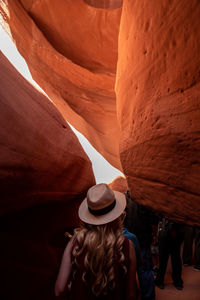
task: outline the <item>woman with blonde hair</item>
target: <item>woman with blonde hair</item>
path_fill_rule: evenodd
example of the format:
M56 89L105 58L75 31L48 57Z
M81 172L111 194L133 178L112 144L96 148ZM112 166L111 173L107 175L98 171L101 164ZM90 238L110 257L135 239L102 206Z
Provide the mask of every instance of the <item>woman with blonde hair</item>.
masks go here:
M60 268L55 287L55 296L68 295L68 299L78 300L83 299L91 300L100 299L131 300L136 299L136 260L134 246L122 233L124 214L126 203L125 195L119 192L111 190L106 184L98 184L88 189L87 196L81 204L78 212L79 216L83 223L80 228L76 229L74 234L67 246L64 252Z

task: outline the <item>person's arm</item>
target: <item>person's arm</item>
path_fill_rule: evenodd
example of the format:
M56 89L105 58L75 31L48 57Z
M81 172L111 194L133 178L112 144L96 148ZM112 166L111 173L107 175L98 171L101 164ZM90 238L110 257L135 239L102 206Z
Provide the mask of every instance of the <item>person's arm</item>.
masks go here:
M73 243L73 238L71 238L71 239L67 245L63 254L62 260L57 279L55 285L55 294L56 296L60 296L64 294L67 290L67 282L69 278L71 271L71 254Z
M129 239L129 263L127 275L127 281L126 292L127 290L126 296L126 300L133 300L137 299L137 294L136 289L137 284L136 283L136 256L134 247L132 242Z

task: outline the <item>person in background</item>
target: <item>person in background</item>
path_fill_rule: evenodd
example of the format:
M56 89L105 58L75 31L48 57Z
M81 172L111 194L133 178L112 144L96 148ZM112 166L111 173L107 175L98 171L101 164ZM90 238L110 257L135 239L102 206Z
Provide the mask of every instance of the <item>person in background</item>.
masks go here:
M172 279L175 287L179 290L183 290L183 281L181 276L182 274L182 264L180 252L181 250L181 245L183 241L184 235L184 228L182 224L175 223L169 220L164 217L162 217L158 227L159 232L158 233L159 257L159 266L157 274L155 281L156 286L160 288L160 289L164 289L164 279L168 262L169 256L171 256L172 270Z
M196 227L195 230L195 250L194 254L195 260L194 270L196 271L200 271L200 227Z
M127 228L123 227L122 232L133 244L135 249L136 255L136 264L137 280L138 280L137 287L137 293L138 299L142 299L141 296L141 291L140 287L142 284L142 263L141 252L138 240L136 236L128 231Z
M158 257L159 253L158 242L158 225L152 225L153 239L153 241L151 245L151 250L153 263L154 267L153 268L154 274L154 278L156 277L158 269L159 261Z
M194 260L195 264L194 266L194 270L199 271L200 271L200 227L191 226L189 225L185 225L185 229L184 242L182 258L184 267L185 266L189 266L192 265L193 253L193 242L195 238Z
M139 244L141 256L141 261L140 268L138 271L138 278L140 286L141 300L155 300L155 291L154 276L152 256L151 252L152 236L152 225L157 225L158 221L158 217L150 210L142 205L137 203L132 199L128 190L125 192L127 204L126 209L126 217L124 221L124 227L128 229L129 232L134 234L137 237Z
M136 236L128 231L127 228L123 227L122 232L133 244L135 249L136 255L136 268L138 275L140 272L140 271L142 263L141 252L138 240Z
M81 227L76 229L73 236L65 249L55 286L55 296L66 295L67 299L86 300L93 300L97 299L106 300L136 300L136 259L135 250L132 242L125 237L122 232L124 212L126 205L126 200L124 194L116 191L112 191L106 184L98 184L88 189L87 196L81 204L78 213L82 223Z

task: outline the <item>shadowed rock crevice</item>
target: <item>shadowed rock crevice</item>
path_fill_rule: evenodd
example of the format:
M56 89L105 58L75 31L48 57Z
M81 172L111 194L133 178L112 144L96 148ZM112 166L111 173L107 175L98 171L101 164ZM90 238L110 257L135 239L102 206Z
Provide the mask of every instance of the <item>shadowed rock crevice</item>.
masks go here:
M193 0L189 3L185 0L166 1L160 4L154 1L143 6L140 1L123 0L122 9L101 9L91 6L80 0L60 1L58 7L55 1L49 2L21 0L7 2L1 6L1 14L6 21L16 45L26 61L34 78L46 92L62 115L77 129L86 136L91 143L110 163L124 172L130 190L136 197L136 201L142 202L160 212L168 214L184 221L188 205L192 203L194 223L198 222L199 192L199 136L200 130L199 115L200 111L199 94L199 50L200 46L199 21L200 6L198 0ZM117 6L120 1L101 1L102 5L114 8L114 2ZM174 204L180 202L183 191L187 191L181 201L180 209L174 214ZM166 188L158 190L153 187L157 181L163 183ZM90 5L95 5L96 1L90 1Z
M64 231L72 228L78 224L77 207L91 185L95 184L91 163L65 120L81 132L100 153L114 166L123 171L126 179L112 182L111 187L123 192L128 188L134 200L174 220L200 226L200 86L199 82L200 50L200 34L199 27L200 5L198 0L180 0L146 1L145 5L141 0L124 0L122 8L113 9L122 1L87 1L91 6L80 0L39 1L23 0L1 0L0 12L4 26L10 34L19 51L24 58L34 79L48 95L51 101L26 82L4 57L0 56L0 77L1 81L0 98L1 125L0 130L0 182L1 202L0 237L2 244L0 256L1 274L3 279L0 294L1 299L30 299L47 300L54 299L53 286L60 258L65 242ZM100 3L109 9L95 8L96 3ZM10 283L12 277L12 290Z
M83 150L78 140L66 122L47 97L37 90L21 76L1 53L0 58L0 79L1 83L0 96L1 125L0 130L0 189L1 193L0 210L0 237L1 241L0 258L0 273L2 288L0 292L0 299L36 299L47 300L54 299L54 293L53 288L55 279L63 250L66 243L64 232L80 223L77 214L77 208L84 197L89 187L95 184L91 162Z

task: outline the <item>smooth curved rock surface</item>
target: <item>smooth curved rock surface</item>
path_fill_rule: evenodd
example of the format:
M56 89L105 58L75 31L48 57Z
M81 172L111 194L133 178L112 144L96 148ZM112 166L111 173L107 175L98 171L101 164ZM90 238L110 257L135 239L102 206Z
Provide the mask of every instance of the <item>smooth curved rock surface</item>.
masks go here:
M127 191L128 187L127 183L126 178L122 177L123 176L120 176L116 177L110 184L109 182L109 187L113 190L120 191L118 192L125 193Z
M0 184L1 196L8 201L1 201L0 207L1 214L21 209L33 204L40 203L41 200L48 196L53 199L52 193L63 193L66 197L71 199L87 190L95 182L91 163L81 146L77 138L74 134L69 126L50 101L50 100L38 91L17 72L3 55L0 56L1 67L0 71L1 87L0 93L1 117L0 139L1 141L0 154L0 172L1 180ZM35 201L31 200L35 197Z
M47 97L37 90L18 73L5 57L1 53L0 58L0 80L1 84L0 93L0 190L1 197L0 206L0 238L1 242L0 257L0 272L1 282L0 299L35 299L48 300L53 299L53 286L62 251L66 240L64 236L65 230L78 224L77 209L78 205L85 195L89 187L95 184L91 163L82 148L77 138L61 115Z
M176 0L152 1L143 3L139 0L124 0L120 27L119 42L119 55L116 86L117 100L117 109L121 127L120 148L121 161L131 193L137 201L177 220L200 225L200 99L200 68L200 34L199 27L200 5L199 1Z
M119 128L116 115L116 99L114 90L116 66L117 65L118 41L119 24L121 15L121 9L99 9L89 6L82 0L59 0L59 6L57 0L51 1L10 0L6 1L3 0L0 10L2 16L9 28L12 37L19 51L26 61L34 79L48 95L66 120L87 137L91 144L116 168L121 169L119 154Z
M113 165L120 169L119 154L119 133L121 162L132 194L137 201L177 220L199 225L200 206L199 173L200 160L199 83L199 63L200 41L199 24L200 6L199 1L173 0L165 0L161 3L155 0L146 4L138 0L134 1L124 0L123 5L119 39L119 53L116 88L117 96L117 114L114 89L115 83L115 71L117 59L117 39L121 9L94 9L80 0L60 1L60 7L56 6L56 1L9 1L2 1L1 13L10 30L17 47L26 60L34 78L47 93L65 118L89 139L93 146ZM98 47L107 51L101 54Z
M113 9L122 7L123 1L124 0L84 0L84 2L91 6L98 8L111 9Z

